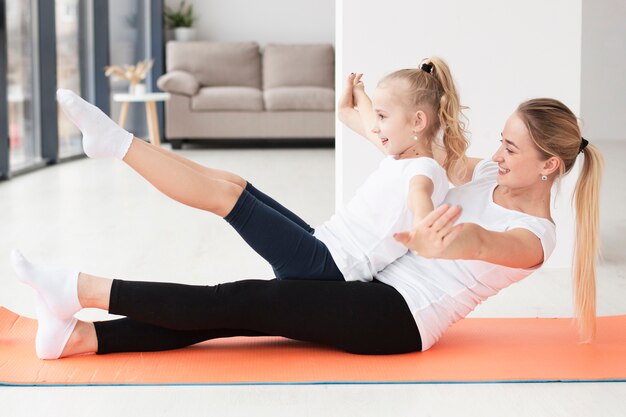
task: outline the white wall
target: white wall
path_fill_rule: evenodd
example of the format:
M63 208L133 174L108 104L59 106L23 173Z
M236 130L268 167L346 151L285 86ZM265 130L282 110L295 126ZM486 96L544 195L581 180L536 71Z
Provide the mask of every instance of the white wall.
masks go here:
M492 0L417 0L410 2L402 0L388 0L384 4L373 0L343 0L340 66L338 84L351 72L363 72L367 90L371 93L380 77L395 69L416 66L421 59L434 54L444 58L450 66L461 95L462 103L471 107L469 113L472 144L469 155L489 157L497 147L500 133L506 119L522 100L540 96L555 97L567 104L576 114L580 112L581 0L531 0L511 2ZM337 146L338 204L347 201L354 193L357 187L375 167L381 157L372 146L345 128L339 128ZM573 237L573 218L568 202L573 186L566 181L552 213L558 225L558 246L548 266L568 266L571 261L571 244Z
M626 2L622 0L582 0L582 93L581 116L584 128L583 133L589 140L626 140L623 123L623 115L626 110L626 78L625 74L626 66Z
M262 46L268 43L335 43L335 0L265 0L261 1L249 0L193 0L186 3L193 5L199 19L195 25L199 40L220 41L256 41ZM166 0L165 4L174 8L178 7L180 0Z

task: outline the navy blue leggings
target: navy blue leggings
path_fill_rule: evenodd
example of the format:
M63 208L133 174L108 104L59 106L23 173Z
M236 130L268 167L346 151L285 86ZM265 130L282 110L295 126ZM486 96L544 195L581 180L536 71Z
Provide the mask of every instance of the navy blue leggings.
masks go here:
M278 279L307 279L333 281L345 281L343 277L325 244L313 236L314 229L303 220L283 206L248 183L232 210L224 219L239 233L249 246L253 249L269 263Z

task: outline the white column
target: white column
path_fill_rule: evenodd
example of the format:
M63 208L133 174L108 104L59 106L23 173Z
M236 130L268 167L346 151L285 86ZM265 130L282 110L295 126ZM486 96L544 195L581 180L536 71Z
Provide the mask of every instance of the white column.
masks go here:
M624 132L623 114L626 109L626 77L624 73L626 66L626 3L622 0L582 0L582 64L581 117L583 124L583 135L592 141L599 140L624 140L626 136Z

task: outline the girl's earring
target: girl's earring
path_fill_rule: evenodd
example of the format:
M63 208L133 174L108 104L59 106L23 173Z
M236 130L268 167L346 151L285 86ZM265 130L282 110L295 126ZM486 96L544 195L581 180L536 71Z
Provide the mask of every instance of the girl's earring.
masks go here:
M546 175L542 175L541 178L542 181L547 181L548 177Z
M418 139L417 135L414 135L413 138L414 141L418 141Z

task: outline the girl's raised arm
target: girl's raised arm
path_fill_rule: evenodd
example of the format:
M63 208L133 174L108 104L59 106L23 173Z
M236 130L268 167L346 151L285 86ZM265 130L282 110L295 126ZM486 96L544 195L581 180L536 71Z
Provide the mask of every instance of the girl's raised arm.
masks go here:
M371 129L375 121L375 115L373 111L371 100L367 96L364 91L362 82L360 81L362 74L355 74L353 73L348 76L345 87L339 101L338 108L338 117L341 122L357 134L367 139L373 144L384 154L384 148L377 135L372 132Z

